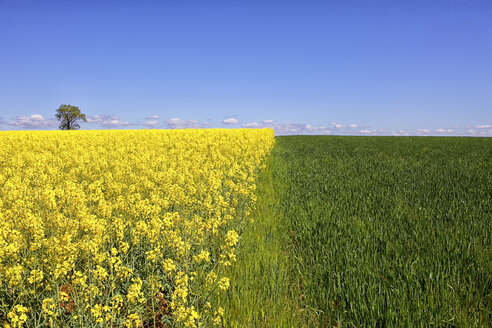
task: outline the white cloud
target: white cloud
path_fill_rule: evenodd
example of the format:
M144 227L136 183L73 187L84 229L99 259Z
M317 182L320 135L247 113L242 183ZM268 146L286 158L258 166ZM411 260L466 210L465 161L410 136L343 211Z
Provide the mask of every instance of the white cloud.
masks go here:
M154 120L150 120L143 123L146 126L152 127L156 127L159 123L159 122Z
M130 122L125 121L121 121L118 119L113 119L106 122L104 122L104 125L111 127L123 126L127 126L130 125Z
M197 128L199 124L198 125L198 121L194 120L182 120L179 118L173 118L165 120L165 124L167 128L174 129L194 128Z
M469 129L465 130L465 131L464 135L473 136L478 136L482 137L487 136L492 136L492 125L491 128L486 127L490 125L478 125L473 127L469 126L467 128Z
M345 126L345 125L337 123L331 123L332 126L338 129L344 128Z
M58 126L58 121L54 119L45 119L42 115L38 114L33 114L29 116L18 116L13 119L13 121L8 122L9 125L23 129L40 129L53 128Z
M239 121L237 119L233 118L226 118L228 119L224 119L222 123L224 124L231 125L239 124Z
M360 124L353 124L331 123L327 126L317 126L310 123L279 123L273 120L266 120L254 122L248 122L240 123L238 119L233 117L228 117L222 120L222 124L233 125L239 125L244 128L273 128L276 135L377 135L400 136L447 136L451 135L462 136L492 137L492 124L480 124L472 126L468 126L432 129L421 128L409 132L402 129L389 130L374 128L368 125ZM87 123L93 124L99 128L128 128L132 126L142 128L167 128L172 129L195 128L204 128L215 127L209 122L200 122L196 120L185 120L178 118L161 119L158 115L153 115L148 117L143 121L122 121L118 116L102 115L87 116ZM9 126L20 129L53 129L58 127L58 121L54 119L46 119L40 114L35 113L29 116L18 116L14 118L9 122L4 122L0 116L0 125Z
M270 121L244 123L241 127L248 128L273 128L276 135L313 134L317 134L321 135L326 134L349 135L370 135L393 136L437 136L442 135L485 136L492 136L492 124L485 124L473 126L468 126L466 131L464 127L459 127L432 129L421 128L413 131L409 131L402 129L397 129L391 130L375 128L362 124L351 124L347 125L340 123L330 123L329 127L321 126L314 126L309 123L305 124L295 123L277 123Z
M492 135L492 127L490 128L477 128L482 125L478 125L474 127L474 128L466 130L466 134L470 136L491 137Z
M438 133L452 133L456 130L450 129L446 129L440 128L435 131Z
M315 127L309 124L291 123L276 123L272 120L267 120L262 122L254 122L246 123L241 126L244 128L273 128L276 135L290 135L313 134L332 134L332 131L323 126Z
M102 121L103 119L103 117L99 115L93 115L95 116L90 116L86 117L87 124L88 123L98 123Z
M321 126L314 126L309 123L305 124L297 123L276 123L269 121L267 124L264 120L263 122L251 122L242 124L242 128L273 128L276 135L329 135L333 134L344 135L394 135L399 134L404 135L408 135L408 133L402 130L391 131L389 132L384 129L369 129L369 127L364 125L358 125L352 124L352 128L359 127L358 131L344 129L349 126L339 123L330 123L331 127Z
M404 130L393 130L391 133L391 135L396 136L408 136L411 134L409 133Z
M242 127L245 128L260 128L265 127L260 123L256 122L252 122L252 123L243 124Z
M119 117L117 116L103 115L96 115L92 116L86 117L87 123L96 124L102 127L106 128L110 128L127 127L133 125L133 124L127 121L120 121Z
M37 114L34 114L30 116L31 121L32 120L39 121L43 121L44 119L45 118L41 115Z

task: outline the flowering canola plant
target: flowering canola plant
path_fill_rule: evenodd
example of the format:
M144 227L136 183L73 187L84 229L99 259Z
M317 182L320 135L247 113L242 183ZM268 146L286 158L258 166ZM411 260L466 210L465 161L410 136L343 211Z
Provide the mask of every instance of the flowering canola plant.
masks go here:
M236 262L235 250L240 238L238 233L247 222L247 217L255 204L255 177L275 142L272 129L238 129L232 130L210 129L202 130L79 131L28 131L0 132L0 324L7 327L206 327L221 323L225 309L220 306L218 294L229 288L230 278L225 275L226 268Z

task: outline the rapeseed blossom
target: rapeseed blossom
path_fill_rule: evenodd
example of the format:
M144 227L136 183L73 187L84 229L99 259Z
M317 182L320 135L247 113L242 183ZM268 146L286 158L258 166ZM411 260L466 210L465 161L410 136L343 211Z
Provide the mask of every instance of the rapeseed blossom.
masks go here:
M99 325L113 327L137 327L161 320L168 327L195 327L219 324L226 309L220 308L215 295L229 289L230 283L226 268L234 263L241 229L255 205L255 177L274 144L273 130L217 130L80 131L37 131L0 132L0 296L0 325L7 327L29 327L35 324L56 327L82 327Z

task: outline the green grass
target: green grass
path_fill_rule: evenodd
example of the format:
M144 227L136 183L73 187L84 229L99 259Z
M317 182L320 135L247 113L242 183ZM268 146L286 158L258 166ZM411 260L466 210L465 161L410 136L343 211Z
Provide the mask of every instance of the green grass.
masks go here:
M278 137L268 168L264 172L258 187L258 208L254 215L256 222L248 226L242 234L237 266L233 269L235 282L224 302L231 309L225 326L252 327L334 327L491 327L492 320L492 138L345 137L297 136L293 137Z
M231 286L225 297L221 301L223 306L228 310L225 314L224 327L301 327L309 323L309 314L298 301L300 290L294 283L295 262L291 261L293 246L289 238L289 231L283 217L283 208L280 204L280 200L278 190L285 181L286 176L278 175L278 171L286 168L284 164L278 161L276 156L271 156L267 163L267 167L262 172L258 182L257 193L258 201L255 210L250 217L255 221L248 223L241 235L237 253L237 262L226 275L231 277Z

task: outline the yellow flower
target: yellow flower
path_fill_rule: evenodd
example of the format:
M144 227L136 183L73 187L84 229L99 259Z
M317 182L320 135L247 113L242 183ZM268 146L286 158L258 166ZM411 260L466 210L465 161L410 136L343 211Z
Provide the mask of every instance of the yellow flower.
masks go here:
M91 313L96 319L100 319L102 315L103 308L101 304L97 304L91 309Z
M27 320L27 315L25 314L29 312L28 308L25 307L21 305L16 305L8 314L7 316L10 321L12 325L12 328L22 327Z
M30 284L34 284L35 283L40 282L43 280L44 276L43 272L40 270L35 270L37 269L33 270L32 270L28 279L28 281Z
M94 275L98 280L103 281L107 279L108 277L108 273L104 268L99 265L97 265L95 270L94 271Z
M230 247L232 247L236 245L239 239L239 236L237 232L233 230L231 230L227 232L226 237L226 245Z
M218 284L218 288L222 290L227 290L229 288L230 284L230 279L226 277L220 279Z
M123 312L129 314L124 321L126 327L135 327L142 324L138 314L146 300L154 300L158 292L168 302L171 318L186 327L205 326L216 319L200 315L201 311L212 312L212 308L204 305L210 292L216 288L221 291L229 288L230 278L218 279L216 272L224 272L224 266L232 265L236 258L235 252L239 239L237 228L255 207L255 178L275 142L273 129L198 129L193 130L99 131L5 131L0 134L0 266L0 283L8 286L5 297L30 306L29 313L33 316L42 317L52 326L61 325L58 313L64 313L74 318L113 325ZM0 314L12 328L27 324L27 314L18 305ZM36 302L32 296L38 294L43 283L43 299ZM163 290L172 290L171 295L163 295ZM126 289L126 295L117 294Z
M141 324L141 320L139 315L137 314L132 314L128 315L124 323L124 326L128 328L139 328Z
M43 315L45 319L51 319L57 317L58 314L59 313L55 312L57 307L55 301L51 298L47 298L43 300L42 305Z
M194 261L198 263L203 262L209 262L210 260L210 254L208 251L204 250L203 250L197 255L196 255L193 257Z
M142 280L139 278L132 280L135 282L129 287L128 292L126 296L130 303L134 303L138 301L139 303L143 303L145 300L143 293L141 292L142 284Z
M208 284L212 284L215 283L216 279L217 279L217 275L213 272L209 272L207 276L206 280Z
M176 270L176 266L173 261L172 259L166 259L163 264L163 267L166 272L171 272Z

